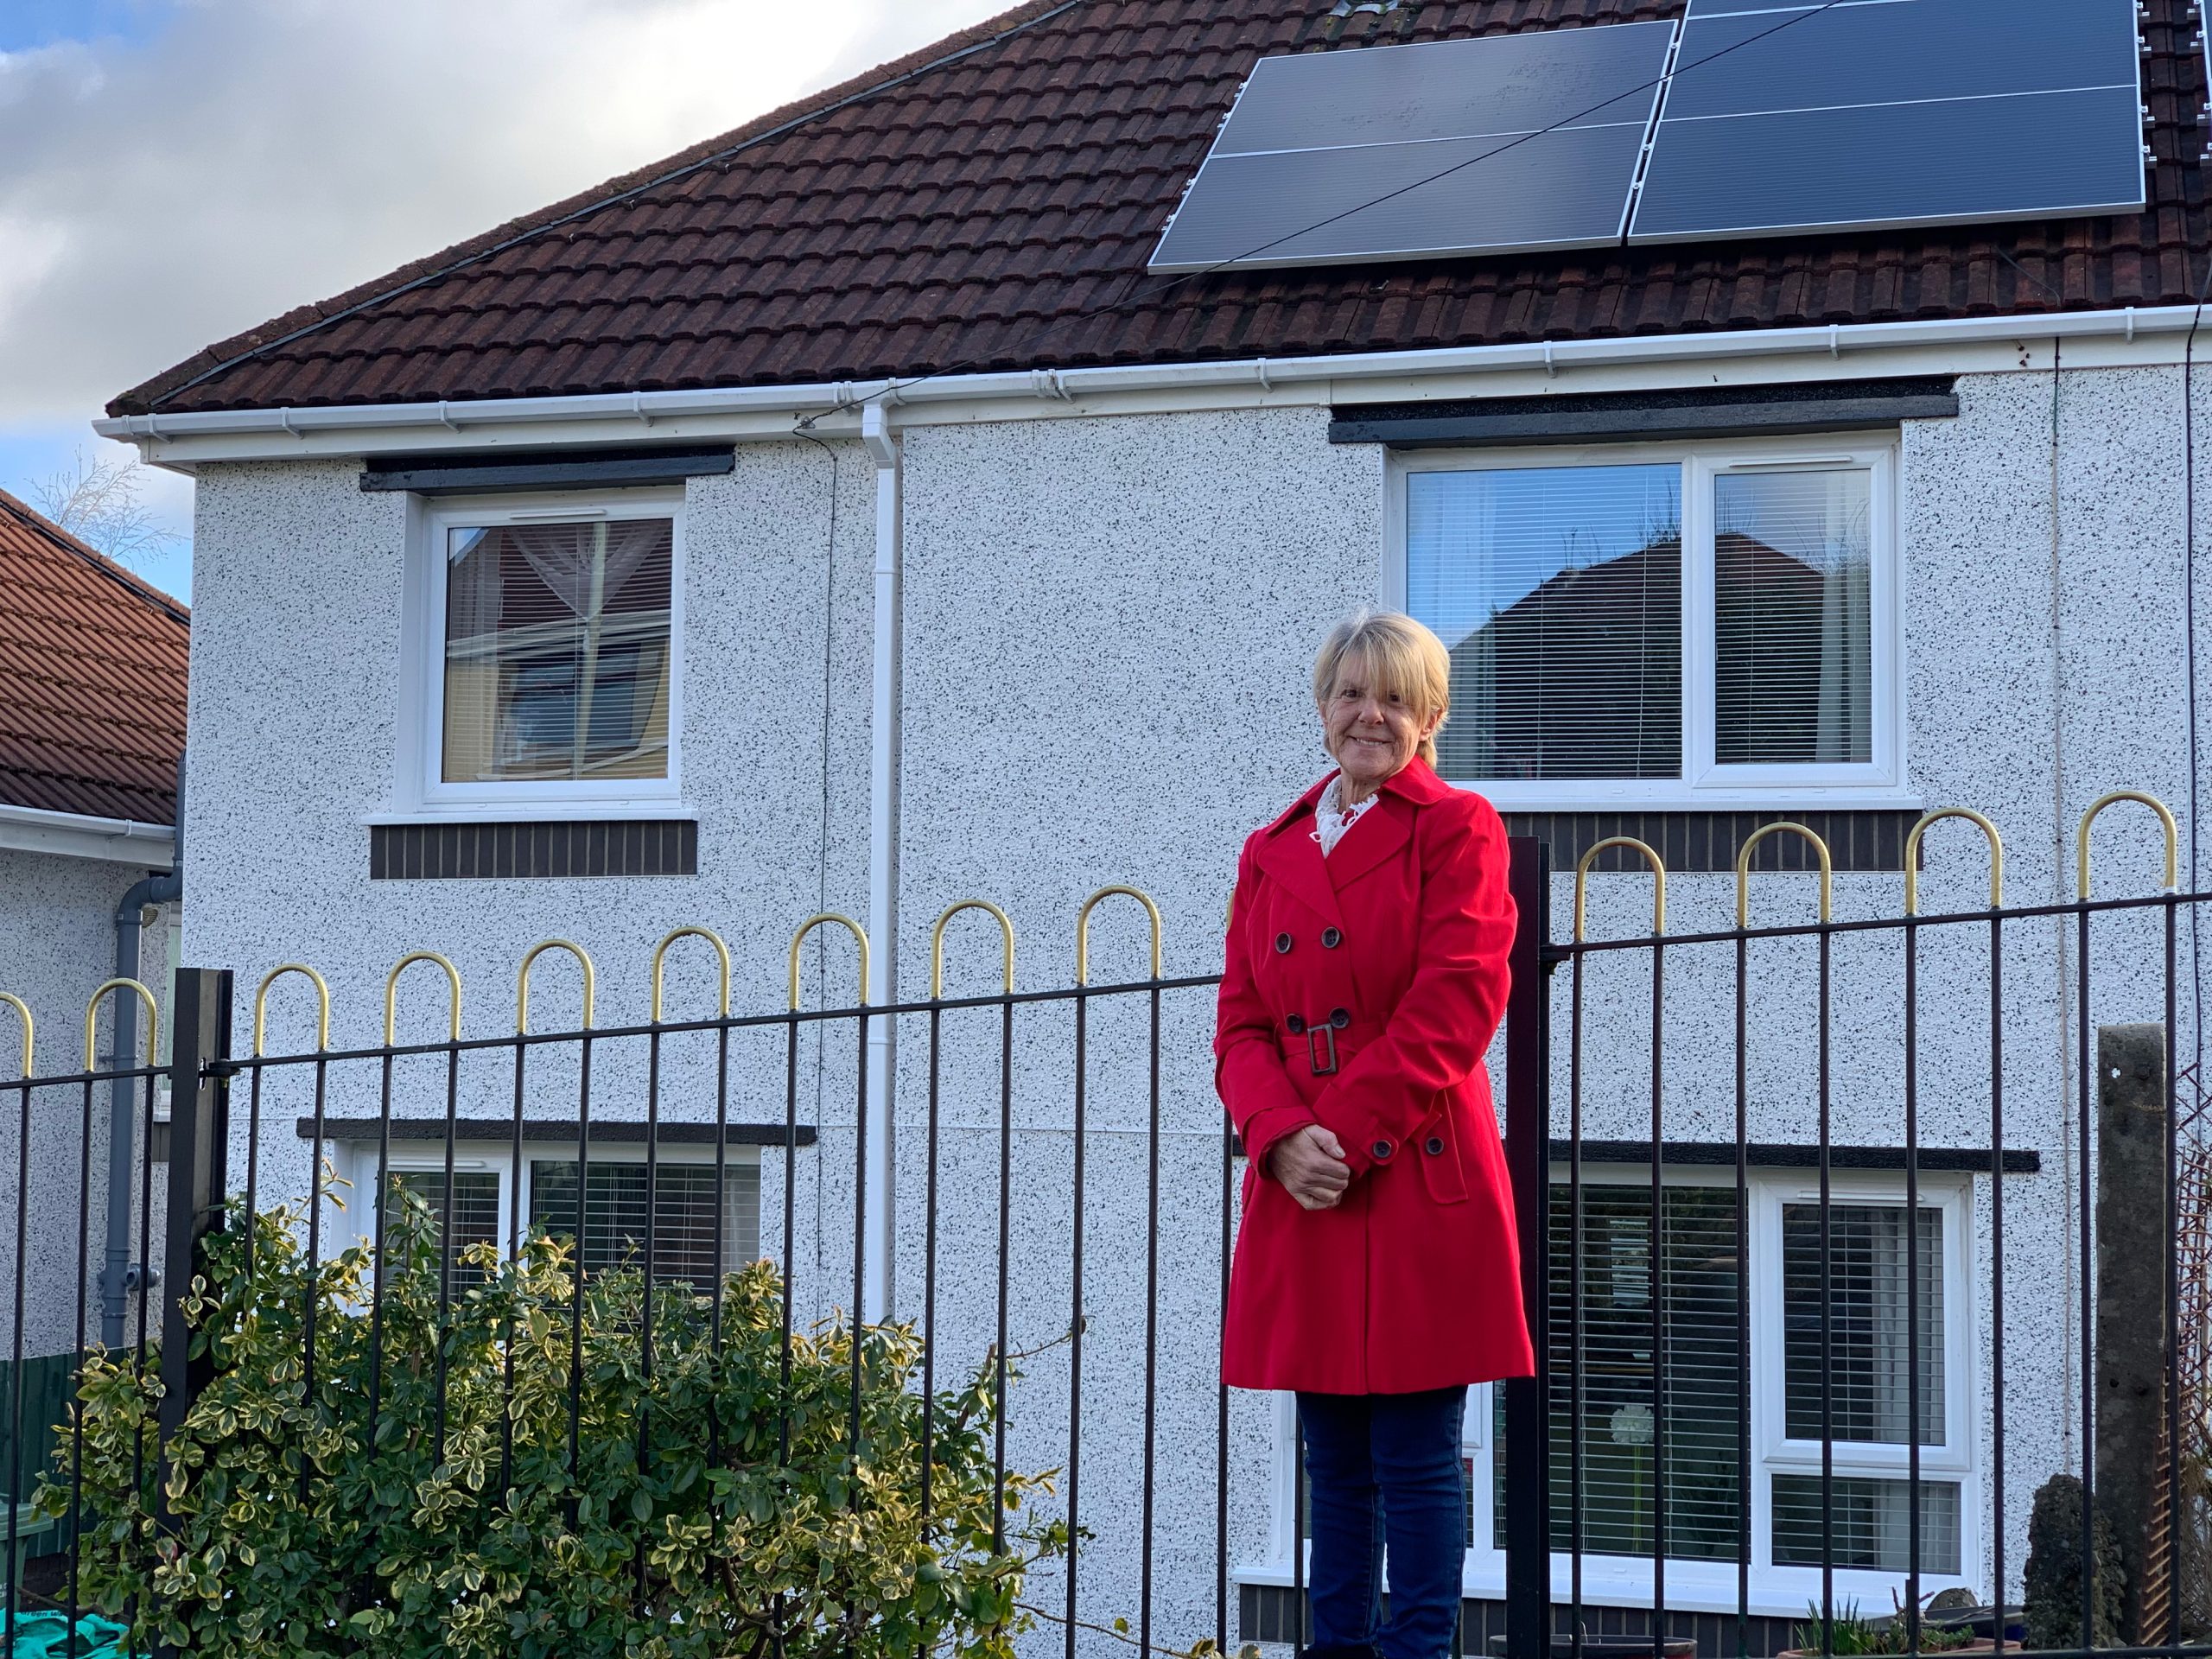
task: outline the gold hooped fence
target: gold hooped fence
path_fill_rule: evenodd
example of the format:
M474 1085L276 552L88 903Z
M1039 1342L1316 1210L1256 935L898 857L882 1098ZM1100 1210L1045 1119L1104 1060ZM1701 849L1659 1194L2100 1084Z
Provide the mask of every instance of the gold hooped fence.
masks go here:
M2088 903L2093 893L2093 834L2101 817L2117 805L2141 806L2152 813L2162 837L2164 893L2176 893L2179 879L2180 830L2175 814L2157 796L2138 790L2117 790L2100 797L2080 816L2075 838L2076 901ZM1947 820L1961 820L1979 830L1987 847L1989 909L2005 908L2005 853L2001 834L1991 818L1972 808L1953 805L1929 810L1909 828L1902 861L1904 916L1920 915L1920 852L1929 830ZM1742 842L1734 861L1737 927L1750 930L1752 861L1758 848L1770 839L1791 838L1806 847L1819 875L1818 915L1823 925L1833 919L1835 866L1831 850L1821 835L1801 822L1781 820L1761 826ZM1572 939L1586 941L1589 884L1598 860L1609 851L1630 854L1641 862L1652 882L1651 938L1667 936L1669 870L1657 849L1633 836L1614 836L1598 842L1582 855L1573 869ZM938 915L930 932L929 999L943 1000L948 931L959 916L971 911L988 916L1000 931L1001 986L1007 995L1014 994L1018 930L1002 906L980 897L958 899ZM725 938L709 926L690 924L671 931L654 948L650 963L650 1019L657 1026L664 1020L667 961L673 948L686 938L702 941L714 952L717 1017L731 1018L734 957ZM1078 907L1074 927L1076 985L1090 985L1090 935L1094 913L1108 900L1122 897L1141 906L1148 927L1147 967L1152 979L1163 977L1165 923L1159 904L1138 887L1114 883L1094 893ZM873 946L862 925L847 914L823 912L808 918L792 934L787 954L789 1009L803 1008L802 959L806 941L819 930L843 930L856 947L856 1008L869 1008ZM592 1030L596 1018L597 969L588 951L571 939L539 941L524 953L517 975L515 1031L528 1035L532 972L543 956L569 955L581 972L582 1029ZM399 982L407 969L420 963L437 967L447 982L447 1040L461 1041L463 976L448 955L426 948L404 953L385 978L384 1001L384 1044L397 1046ZM287 962L270 969L257 983L251 1011L252 1052L264 1054L271 989L289 975L308 980L316 997L315 1046L330 1049L334 996L325 976L308 963ZM149 1026L142 1065L159 1052L160 1012L153 991L138 981L118 978L99 985L85 1010L86 1072L96 1072L95 1028L99 1006L112 995L134 995L148 1012ZM20 1032L20 1079L32 1077L35 1062L33 1011L22 997L0 991L0 1005L13 1014Z
M2173 893L2178 887L2179 830L2174 813L2155 796L2141 791L2120 790L2103 795L2083 812L2075 834L2076 900L2086 904L2092 896L2092 832L2100 816L2119 804L2141 804L2155 814L2163 836L2164 892ZM1919 857L1925 835L1937 823L1958 818L1980 830L1988 848L1989 909L2004 908L2004 849L2000 831L1989 817L1971 807L1947 806L1928 810L1909 829L1902 861L1906 917L1920 915ZM1806 824L1785 819L1760 826L1744 842L1735 860L1737 927L1750 929L1751 861L1758 846L1770 838L1786 836L1802 842L1815 861L1819 879L1818 916L1823 925L1833 919L1834 869L1832 852L1823 838ZM1654 882L1653 937L1665 935L1667 872L1662 855L1645 842L1621 835L1600 842L1583 854L1573 871L1573 938L1578 944L1585 939L1588 881L1598 857L1612 849L1635 854L1647 866Z

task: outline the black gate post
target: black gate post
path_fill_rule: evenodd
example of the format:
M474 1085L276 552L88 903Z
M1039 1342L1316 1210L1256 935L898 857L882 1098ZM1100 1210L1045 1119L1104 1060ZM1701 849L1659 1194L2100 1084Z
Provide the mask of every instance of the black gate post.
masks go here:
M199 1248L207 1233L220 1224L227 1184L227 1076L218 1064L231 1058L233 977L229 970L181 969L177 974L172 1005L171 1110L166 1230L162 1265L160 1371L164 1391L158 1415L162 1446L181 1429L186 1413L213 1371L209 1357L190 1357L190 1335L180 1306L200 1265Z
M1548 938L1550 862L1548 845L1534 837L1511 837L1510 881L1519 918L1511 954L1511 988L1506 1019L1506 1152L1512 1185L1524 1306L1535 1351L1535 1376L1505 1382L1506 1649L1510 1659L1548 1659L1551 1638L1548 1402L1548 1198L1550 1150L1548 986L1543 950Z

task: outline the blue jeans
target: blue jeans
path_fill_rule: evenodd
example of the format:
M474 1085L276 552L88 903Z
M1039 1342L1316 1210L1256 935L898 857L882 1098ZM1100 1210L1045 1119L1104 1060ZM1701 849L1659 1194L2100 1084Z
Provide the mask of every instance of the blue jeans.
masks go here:
M1349 1395L1300 1392L1297 1398L1311 1491L1309 1595L1315 1651L1331 1658L1371 1650L1388 1659L1440 1659L1450 1652L1461 1598L1465 1529L1465 1497L1460 1447L1467 1389L1456 1387L1410 1394ZM1389 1618L1381 1618L1387 1541Z

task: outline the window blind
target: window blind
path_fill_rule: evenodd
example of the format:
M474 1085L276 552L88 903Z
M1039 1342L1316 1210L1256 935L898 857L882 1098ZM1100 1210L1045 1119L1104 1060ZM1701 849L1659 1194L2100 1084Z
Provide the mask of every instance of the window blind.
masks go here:
M1910 1443L1910 1364L1919 1369L1919 1438L1923 1446L1939 1446L1945 1441L1942 1226L1940 1212L1929 1207L1917 1211L1918 1336L1916 1362L1910 1357L1905 1210L1894 1206L1834 1205L1829 1211L1828 1349L1822 1345L1820 1209L1815 1204L1789 1204L1783 1207L1783 1313L1785 1336L1786 1433L1792 1439L1818 1440L1822 1435L1823 1378L1836 1440L1903 1446Z
M496 1173L483 1172L455 1172L447 1245L451 1281L456 1291L481 1285L486 1276L480 1269L459 1260L463 1252L477 1243L498 1244L500 1239L499 1179ZM435 1237L446 1181L442 1170L395 1172L389 1177L392 1186L421 1200L429 1211L428 1224L432 1236ZM407 1211L397 1203L386 1220L387 1236Z
M1467 780L1672 778L1681 774L1681 468L1669 465L1414 472L1408 475L1407 575L1409 611L1435 631L1452 652L1452 717L1437 741L1443 774Z
M1650 1292L1651 1197L1649 1188L1585 1183L1580 1278L1583 1332L1581 1501L1584 1549L1590 1554L1649 1556L1655 1547L1656 1476L1663 1464L1666 1488L1666 1551L1670 1559L1734 1559L1738 1550L1741 1467L1738 1455L1738 1341L1736 1196L1732 1188L1667 1188L1661 1208L1660 1292L1665 1309L1666 1404L1663 1428L1652 1410L1656 1332ZM1551 1547L1562 1552L1572 1546L1574 1300L1577 1281L1570 1189L1562 1184L1551 1189L1549 1261L1551 1306ZM1503 1458L1494 1459L1496 1543L1504 1548ZM1499 1444L1504 1433L1503 1389L1495 1408Z
M723 1262L717 1265L714 1255L716 1171L712 1165L663 1163L658 1166L654 1211L654 1270L656 1282L709 1285L717 1274L758 1255L760 1185L757 1165L731 1163L726 1172ZM588 1273L641 1263L645 1240L646 1168L641 1162L594 1162L589 1166L582 1261ZM577 1165L572 1160L537 1160L532 1164L530 1224L552 1236L575 1236Z
M1910 1558L1910 1485L1906 1479L1834 1478L1832 1516L1833 1562L1837 1567L1905 1572ZM1777 1565L1820 1565L1825 1557L1821 1478L1811 1474L1776 1474L1772 1480L1773 1555ZM1921 1571L1954 1575L1961 1571L1960 1486L1953 1481L1923 1481L1921 1489Z
M1872 760L1871 474L1856 468L1720 475L1714 480L1715 760L1720 764L1865 764Z

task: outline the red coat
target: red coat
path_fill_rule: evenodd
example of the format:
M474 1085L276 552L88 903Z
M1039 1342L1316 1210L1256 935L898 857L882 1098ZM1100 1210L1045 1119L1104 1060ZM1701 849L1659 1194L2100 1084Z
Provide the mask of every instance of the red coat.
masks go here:
M1448 785L1415 759L1325 859L1312 830L1324 779L1246 843L1240 861L1217 1014L1217 1086L1242 1135L1249 1160L1224 1328L1224 1380L1234 1387L1352 1394L1408 1392L1532 1373L1532 1351L1523 1314L1510 1185L1483 1058L1506 1004L1514 919L1503 826L1486 800ZM1308 1212L1264 1171L1268 1151L1286 1134L1318 1121L1343 1143L1354 1179L1337 1207Z

